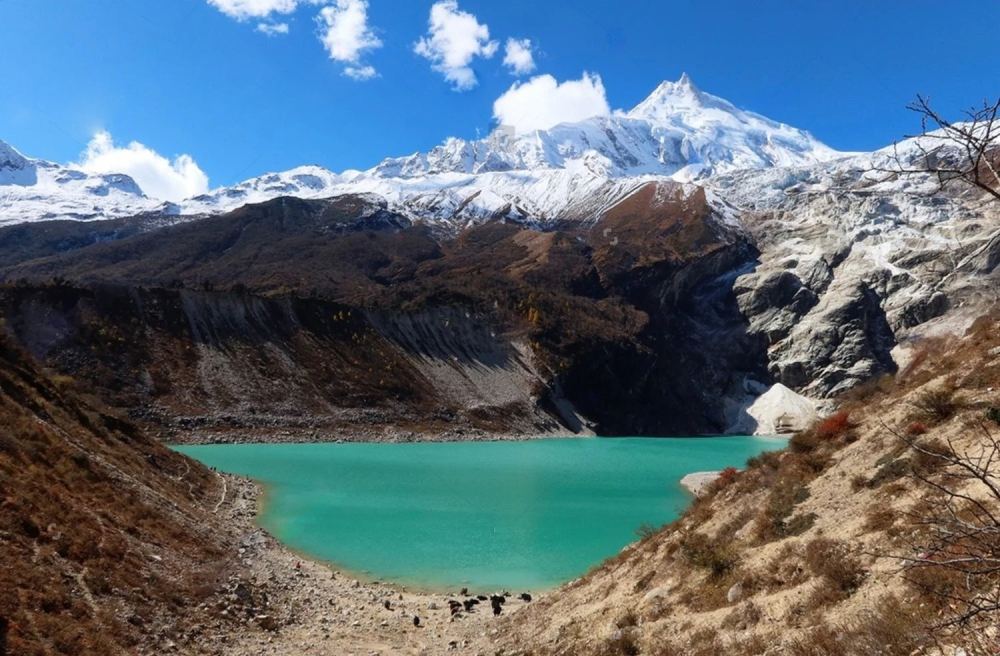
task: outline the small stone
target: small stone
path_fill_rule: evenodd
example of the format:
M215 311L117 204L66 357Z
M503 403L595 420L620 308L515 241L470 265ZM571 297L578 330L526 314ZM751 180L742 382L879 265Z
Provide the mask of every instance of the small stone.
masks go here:
M743 587L741 583L735 583L729 590L727 594L727 599L729 603L734 603L739 600L742 596L743 592Z

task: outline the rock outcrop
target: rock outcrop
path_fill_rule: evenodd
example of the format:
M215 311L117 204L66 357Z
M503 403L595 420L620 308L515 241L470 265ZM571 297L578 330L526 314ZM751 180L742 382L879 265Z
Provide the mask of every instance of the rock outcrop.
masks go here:
M830 398L863 382L897 370L890 353L896 345L933 328L936 321L960 305L972 316L994 301L995 270L1000 211L980 195L954 186L932 196L925 176L903 177L878 171L887 167L890 152L880 151L807 167L745 171L710 179L706 185L740 210L739 215L761 253L755 267L734 284L740 308L750 323L749 333L761 336L768 343L768 369L772 380L816 399Z

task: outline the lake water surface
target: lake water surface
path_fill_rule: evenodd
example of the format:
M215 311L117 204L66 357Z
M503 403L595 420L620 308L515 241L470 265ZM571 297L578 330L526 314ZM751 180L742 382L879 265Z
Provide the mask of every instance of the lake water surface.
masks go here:
M467 586L476 590L545 590L577 577L636 538L634 530L643 523L660 525L675 519L692 499L678 484L684 474L744 465L749 457L786 446L784 438L722 437L690 439L549 439L523 442L469 443L258 445L221 445L182 447L178 450L225 472L252 477L268 486L267 502L258 523L291 548L370 578L430 589L450 590Z

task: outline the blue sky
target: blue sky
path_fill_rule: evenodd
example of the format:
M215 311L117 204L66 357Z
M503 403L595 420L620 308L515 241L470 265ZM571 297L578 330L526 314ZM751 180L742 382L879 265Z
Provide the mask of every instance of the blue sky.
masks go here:
M474 28L488 27L489 38L474 39L469 70L433 61L436 44L428 34L431 0L0 0L0 137L29 155L61 162L77 161L95 134L109 131L118 147L134 140L167 157L189 154L215 187L302 164L319 164L335 170L372 167L383 158L429 149L449 135L472 137L491 128L494 102L514 84L547 73L560 82L579 80L585 71L601 76L610 109L633 107L665 79L675 80L686 70L699 87L743 107L810 131L831 146L844 150L873 150L920 126L903 108L917 92L930 94L939 108L952 111L1000 94L1000 73L993 67L995 44L988 27L978 36L969 27L1000 25L1000 2L977 0L845 0L835 3L816 0L616 1L463 0L443 9L470 14ZM504 62L507 39L530 40L534 71L518 76ZM325 7L346 12L331 45L320 42L324 31L316 20ZM269 36L257 29L264 24L288 32ZM344 73L370 74L376 75L360 82ZM420 39L427 39L423 56L414 50ZM359 5L365 22L358 33L357 14ZM268 17L247 15L277 7Z

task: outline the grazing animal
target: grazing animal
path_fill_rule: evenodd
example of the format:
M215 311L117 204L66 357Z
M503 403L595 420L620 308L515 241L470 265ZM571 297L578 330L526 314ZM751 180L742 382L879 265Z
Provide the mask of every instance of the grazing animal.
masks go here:
M530 603L532 600L532 596L528 593L522 593L519 598L523 600L524 601Z
M460 592L461 595L464 596L468 596L468 588L463 587Z
M391 603L389 600L385 600L383 605L386 610L391 610Z
M477 595L476 598L477 600L482 601L487 601L488 599L488 597L484 595Z
M499 616L502 612L502 607L506 600L504 596L493 595L490 598L492 609L495 616Z
M418 616L414 616L413 619L413 624L415 627L419 627L420 625L421 620Z
M478 603L477 600L471 599L473 600L467 600L463 602L464 607L466 612L471 612L473 607Z

